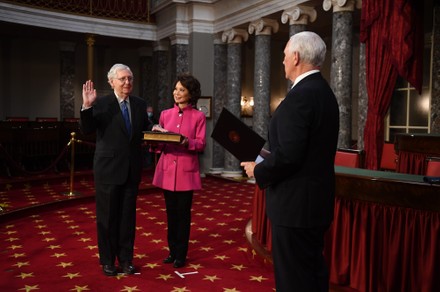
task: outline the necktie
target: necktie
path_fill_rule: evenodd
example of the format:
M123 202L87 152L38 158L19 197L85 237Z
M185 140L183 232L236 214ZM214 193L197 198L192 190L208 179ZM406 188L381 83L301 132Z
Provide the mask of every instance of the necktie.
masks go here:
M128 133L131 134L131 126L129 114L127 104L125 103L128 103L124 100L122 103L121 108L122 106L122 112L126 127Z

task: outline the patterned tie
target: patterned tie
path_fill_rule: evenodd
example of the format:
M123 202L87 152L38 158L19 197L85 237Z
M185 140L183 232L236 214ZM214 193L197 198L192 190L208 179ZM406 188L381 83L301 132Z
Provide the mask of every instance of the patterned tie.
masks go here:
M126 127L128 133L131 134L131 126L129 114L127 105L127 101L124 100L121 104L122 110L122 112L124 119Z

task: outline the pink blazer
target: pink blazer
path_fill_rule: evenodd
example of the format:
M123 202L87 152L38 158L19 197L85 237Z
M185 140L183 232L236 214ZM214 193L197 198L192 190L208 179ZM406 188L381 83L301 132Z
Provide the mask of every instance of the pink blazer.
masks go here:
M170 144L163 145L162 151L154 173L153 185L166 190L175 191L179 191L198 190L202 187L201 183L199 161L198 156L199 152L203 151L206 145L206 117L202 112L193 108L189 105L180 112L178 106L175 104L173 108L162 111L159 121L159 124L168 131L178 133L188 137L189 144L187 148L180 145Z

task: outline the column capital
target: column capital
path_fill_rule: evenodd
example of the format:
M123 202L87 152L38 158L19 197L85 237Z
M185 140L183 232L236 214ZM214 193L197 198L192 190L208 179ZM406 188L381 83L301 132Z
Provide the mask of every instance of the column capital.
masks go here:
M232 28L232 29L224 31L222 35L222 40L223 42L232 43L241 43L247 41L249 35L247 31L243 29L238 29Z
M95 35L91 34L87 34L85 38L86 42L86 43L90 48L90 46L94 46L95 42Z
M275 33L278 31L279 27L278 21L274 19L265 18L261 18L257 20L250 23L248 29L249 34L253 34L255 31L255 35L272 35L270 34Z
M288 20L289 21L289 25L297 24L306 25L310 22L314 22L316 20L317 16L317 12L314 7L306 6L302 5L298 5L288 9L284 10L282 14L281 19L282 23L286 24Z
M189 43L189 35L185 34L179 34L177 33L171 36L170 37L171 45L179 44L183 44L188 45Z
M325 11L329 11L332 7L333 5L333 12L339 12L344 11L353 12L356 8L361 9L362 4L362 0L324 0L323 3L323 8Z

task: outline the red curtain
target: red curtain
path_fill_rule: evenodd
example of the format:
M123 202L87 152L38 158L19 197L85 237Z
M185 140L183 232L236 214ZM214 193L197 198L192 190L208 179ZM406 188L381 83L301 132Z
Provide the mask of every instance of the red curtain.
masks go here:
M403 151L399 151L398 161L396 169L397 169L397 172L402 173L414 174L421 175L425 175L426 170L427 166L427 162L426 160L428 155L425 153L419 153Z
M389 107L396 80L398 75L402 76L420 91L422 82L422 71L423 27L421 22L423 1L399 0L363 0L361 16L361 41L365 43L366 49L366 71L368 100L368 110L364 134L364 142L366 155L365 160L365 168L370 169L378 169L380 162L380 153L382 152L384 132L384 119ZM421 37L422 42L418 43Z

